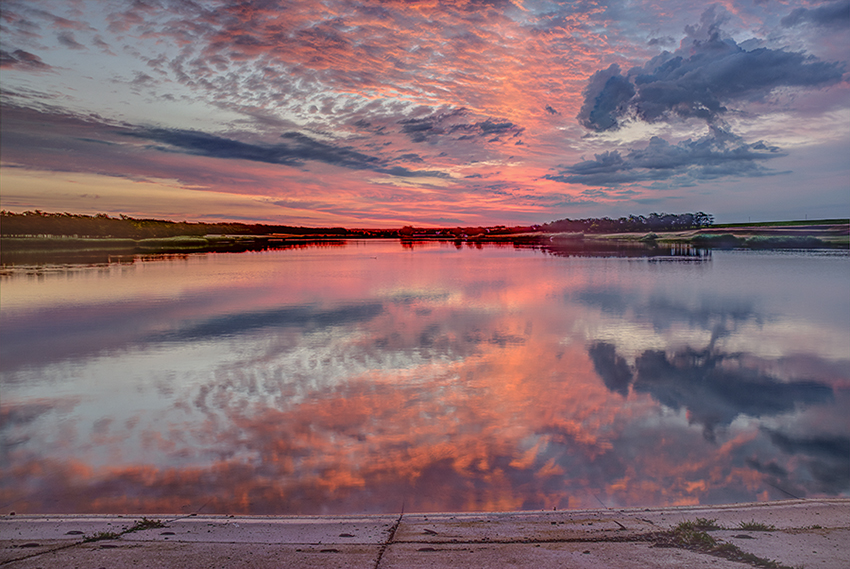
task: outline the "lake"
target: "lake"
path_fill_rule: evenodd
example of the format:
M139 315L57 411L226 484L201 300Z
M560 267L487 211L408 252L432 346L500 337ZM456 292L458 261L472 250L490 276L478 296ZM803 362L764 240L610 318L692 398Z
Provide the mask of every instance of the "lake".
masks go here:
M333 514L558 509L719 503L850 495L850 262L847 251L683 251L649 256L528 247L387 241L351 241L249 253L147 257L90 265L5 266L0 276L0 503L3 513L122 513Z

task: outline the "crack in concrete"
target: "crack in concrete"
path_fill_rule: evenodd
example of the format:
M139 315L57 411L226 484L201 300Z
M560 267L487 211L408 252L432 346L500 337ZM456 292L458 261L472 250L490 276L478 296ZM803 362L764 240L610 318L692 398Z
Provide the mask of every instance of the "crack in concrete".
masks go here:
M394 537L397 530L402 520L404 514L404 510L402 506L402 510L398 518L390 529L388 539L382 545L378 553L377 558L375 562L374 569L379 569L380 563L384 554L388 548L394 541Z
M396 544L454 545L499 545L522 544L565 543L622 543L655 541L656 532L643 534L634 534L630 536L608 536L563 538L534 538L512 539L484 539L462 540L403 540L393 541Z
M608 536L536 539L532 538L513 539L441 540L410 540L388 541L385 547L391 543L412 545L443 546L476 546L531 544L588 543L652 543L650 547L669 548L675 548L689 551L700 554L723 558L757 567L771 569L790 569L786 565L741 551L736 547L724 542L720 545L731 546L732 549L707 549L680 543L674 539L676 530L668 530L622 536Z
M45 554L59 551L80 545L85 542L79 541L53 548L42 551L36 552L30 554L25 556L7 560L0 562L0 565L6 565L11 563L20 561L40 556Z

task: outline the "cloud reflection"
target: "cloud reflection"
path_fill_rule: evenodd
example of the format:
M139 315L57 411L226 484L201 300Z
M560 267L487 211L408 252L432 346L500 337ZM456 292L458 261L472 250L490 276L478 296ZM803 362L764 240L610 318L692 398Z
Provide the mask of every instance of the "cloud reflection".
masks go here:
M781 382L754 369L745 367L738 356L714 352L686 349L669 356L661 351L648 350L639 356L635 364L636 371L633 386L636 391L649 393L661 403L673 409L687 408L691 421L704 425L706 437L713 441L715 427L729 425L740 413L755 417L775 415L789 411L800 405L830 402L833 398L833 388L822 383L811 381Z
M374 250L310 251L227 257L227 264L192 265L194 290L163 299L109 303L109 319L82 319L92 338L108 338L112 329L121 349L78 351L43 360L22 349L22 364L4 368L0 430L6 467L0 475L0 501L20 512L209 512L270 514L382 512L407 511L472 511L751 501L766 496L842 494L850 490L846 473L848 362L803 349L773 357L727 347L751 327L783 316L723 286L724 276L697 264L653 264L644 260L552 258L537 251L484 247L480 250L429 245L412 251L395 244L373 244ZM657 335L639 347L600 335L611 320L626 329ZM80 331L54 318L56 325L40 347L58 350ZM664 297L652 287L659 275L668 280L690 278L696 288ZM35 321L22 328L27 339L50 327L51 306L26 314ZM159 285L168 290L186 269L162 264ZM250 272L251 284L240 283L225 270L231 262ZM794 334L792 327L776 327L770 334ZM69 292L57 286L56 304ZM720 253L712 268L729 257ZM318 286L325 302L315 302Z

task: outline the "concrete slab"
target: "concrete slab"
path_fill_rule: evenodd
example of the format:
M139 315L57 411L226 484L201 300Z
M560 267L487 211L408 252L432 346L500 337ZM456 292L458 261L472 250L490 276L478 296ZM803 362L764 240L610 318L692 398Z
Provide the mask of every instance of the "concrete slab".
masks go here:
M684 550L667 548L652 548L646 543L575 543L516 544L455 544L435 545L413 544L393 544L384 555L380 564L380 569L401 569L432 568L461 569L486 567L552 569L589 569L610 568L665 569L672 568L695 569L742 569L742 564Z
M802 530L787 529L773 532L727 531L712 532L713 537L735 545L744 551L765 558L777 560L790 567L804 567L808 569L850 569L850 529L832 530L825 529L813 530Z
M13 568L184 567L363 567L383 569L397 567L622 567L744 567L741 563L683 547L657 547L678 523L704 518L726 529L709 530L715 541L736 546L738 550L791 567L834 569L850 567L850 498L701 507L465 514L423 514L323 517L146 516L165 526L139 529L137 517L105 516L5 516L0 519L0 566ZM85 537L110 537L95 542Z
M711 506L689 506L645 509L620 509L615 511L637 520L648 521L661 527L671 527L683 521L699 518L716 519L718 524L727 527L738 527L741 522L756 522L774 526L780 529L789 528L797 528L816 525L827 527L845 527L848 523L848 499L794 500Z
M136 541L228 542L251 543L384 543L399 516L280 517L189 516L176 518L163 515L151 515L144 518L162 523L167 527L141 530L122 535L121 540ZM86 537L108 532L120 533L131 528L142 518L90 516L8 516L0 520L0 540L28 541L49 540L79 541Z
M166 527L125 534L122 539L129 541L171 541L216 543L214 542L300 544L381 544L385 543L398 516L336 517L292 517L288 518L254 517L218 517L200 516L169 521L165 519Z
M163 543L128 542L120 541L107 543L92 543L50 552L8 563L8 567L16 569L96 569L100 568L201 569L236 567L250 569L262 569L272 567L287 567L311 569L339 568L352 569L373 569L378 553L379 546L334 545L297 547L293 545L228 543L179 542Z

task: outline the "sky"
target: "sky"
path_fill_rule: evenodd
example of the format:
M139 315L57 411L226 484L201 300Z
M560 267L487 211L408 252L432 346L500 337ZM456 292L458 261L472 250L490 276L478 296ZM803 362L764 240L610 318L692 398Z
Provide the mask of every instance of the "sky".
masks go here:
M3 210L117 214L194 221L245 221L313 226L379 227L536 224L566 218L706 211L722 222L850 217L850 1L729 0L711 5L696 1L402 0L197 0L84 1L4 0L0 8L0 206Z

